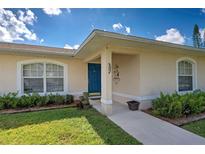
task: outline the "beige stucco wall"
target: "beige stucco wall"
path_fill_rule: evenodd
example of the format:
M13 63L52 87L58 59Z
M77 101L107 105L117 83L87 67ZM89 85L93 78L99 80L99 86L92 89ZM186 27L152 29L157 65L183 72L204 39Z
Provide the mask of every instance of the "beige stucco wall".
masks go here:
M205 57L199 56L196 58L197 64L197 79L198 83L197 81L197 87L198 89L205 90Z
M62 63L67 64L68 80L68 90L70 93L74 93L76 94L87 90L87 64L80 59L72 58L51 57L35 56L25 56L4 54L0 54L0 94L1 94L9 92L15 92L17 89L17 73L16 75L17 69L17 62L23 61L26 60L31 60L40 59L44 60L44 59L57 61Z
M112 82L113 88L113 92L120 93L122 93L130 95L135 95L135 96L139 94L139 56L137 55L133 55L117 54L113 54L112 62L113 70L114 71L115 65L118 65L119 67L119 76L120 80L117 80L113 79L113 83ZM114 78L114 73L113 74L113 78Z
M153 48L147 48L142 50L137 48L132 50L137 54L130 55L126 54L126 50L124 50L124 54L117 54L117 49L113 55L113 66L118 63L120 74L120 80L118 84L115 84L113 79L113 100L121 103L125 103L126 101L135 99L141 101L141 109L147 108L151 106L151 100L159 95L161 91L167 93L174 93L177 89L177 80L176 76L177 62L180 58L189 58L193 59L196 63L196 89L200 89L205 90L205 56L201 54L189 53L185 51L179 52L174 52L174 50L166 51L159 51ZM120 53L123 53L122 48Z
M140 57L140 95L143 96L150 96L159 95L160 91L164 92L171 93L175 92L177 90L176 75L176 61L181 58L191 58L196 61L197 72L196 77L197 75L197 89L205 89L205 57L203 56L197 55L193 55L178 53L174 53L160 52L154 51L156 52L141 52Z
M185 52L177 53L178 52L173 53L166 51L155 51L151 48L147 48L146 50L134 49L126 55L128 49L119 48L120 52L121 53L117 53L117 49L113 50L115 51L112 55L112 66L119 65L120 80L117 84L113 79L112 86L112 92L115 93L113 100L120 98L116 93L121 95L122 94L126 95L131 99L130 97L140 98L148 96L155 96L159 95L160 91L172 93L172 92L176 91L176 62L179 58L186 57L191 58L196 61L197 65L197 88L200 89L205 90L205 56L198 54L189 54ZM16 91L17 87L17 73L16 75L17 67L17 62L26 60L45 59L57 61L68 65L68 71L68 91L72 93L79 93L83 91L87 91L88 86L87 71L87 63L82 59L63 57L55 57L31 56L14 55L4 54L0 54L0 94ZM99 58L93 62L99 62L100 58ZM122 102L126 102L125 95Z

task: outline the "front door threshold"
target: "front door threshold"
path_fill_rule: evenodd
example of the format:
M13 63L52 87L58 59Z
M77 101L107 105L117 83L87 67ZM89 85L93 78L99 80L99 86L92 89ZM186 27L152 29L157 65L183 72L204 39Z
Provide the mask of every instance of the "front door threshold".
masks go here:
M101 99L101 95L94 95L92 96L93 95L89 96L89 99L94 100L100 100Z

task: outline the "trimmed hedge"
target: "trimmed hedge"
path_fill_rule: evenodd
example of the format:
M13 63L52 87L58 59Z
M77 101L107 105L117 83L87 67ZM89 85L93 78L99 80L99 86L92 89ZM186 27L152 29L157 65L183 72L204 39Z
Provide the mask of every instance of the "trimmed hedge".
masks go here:
M45 106L51 104L59 105L62 104L69 104L73 102L73 96L71 95L60 95L56 94L56 95L51 94L44 96L40 96L40 95L36 93L30 94L26 94L20 97L18 97L18 93L9 93L2 96L0 96L0 109L8 109L23 108L27 108L37 106Z
M198 90L191 93L187 93L182 95L177 94L179 93L169 94L165 94L161 93L159 98L153 100L153 112L158 115L165 117L172 118L178 118L183 116L187 116L193 114L197 114L205 111L205 92L203 92L199 90Z

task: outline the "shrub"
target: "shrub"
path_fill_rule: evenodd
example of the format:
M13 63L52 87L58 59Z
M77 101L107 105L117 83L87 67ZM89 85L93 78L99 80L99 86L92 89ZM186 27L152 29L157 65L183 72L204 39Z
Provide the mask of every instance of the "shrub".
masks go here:
M205 109L205 93L203 92L199 92L195 93L192 93L186 94L182 96L181 95L181 99L183 107L183 114L186 115L195 114L203 112Z
M177 118L181 116L182 114L182 103L179 101L172 101L172 103L170 103L168 110L167 116L171 118Z
M18 100L18 96L17 98L18 93L9 93L5 95L2 96L4 97L1 97L1 108L7 109L12 108L16 108L16 107Z
M65 100L65 96L62 96L57 94L57 95L54 96L55 100L54 98L55 102L53 103L58 104L64 104Z
M45 106L49 104L59 104L57 105L64 104L69 104L73 102L73 96L71 95L65 95L63 96L58 94L54 95L55 94L50 94L47 96L40 96L40 95L36 93L30 94L26 94L20 97L17 96L17 93L8 93L8 94L1 96L0 97L0 109L4 109L19 108L25 108L37 106Z
M37 102L41 101L40 100L40 96L38 94L34 93L35 94L26 94L20 97L19 101L18 102L17 107L22 108L29 107L33 107L37 105Z
M62 96L58 94L54 95L53 94L50 94L48 95L49 99L48 104L63 104L65 100L65 96Z
M173 118L180 117L182 112L182 105L180 101L178 100L180 96L176 93L175 93L171 95L160 93L160 97L156 99L153 101L153 105L154 113L157 114L161 115L161 116Z
M55 98L56 100L55 95L51 94L50 94L48 96L48 104L54 104L55 102Z
M188 93L183 95L180 95L176 93L172 94L165 94L161 93L159 98L153 100L153 107L154 113L165 117L174 118L180 117L184 115L197 114L202 112L205 111L205 92L199 91L199 90L192 93Z
M47 96L40 96L40 98L37 102L36 105L40 107L41 106L47 106L45 105L49 104L49 97Z
M3 109L4 109L4 104L2 100L2 97L0 95L0 110Z
M27 96L24 95L20 97L18 103L17 104L17 108L21 108L28 107L28 101Z
M65 98L64 104L65 102L65 104L69 104L73 103L74 99L73 95L66 95Z

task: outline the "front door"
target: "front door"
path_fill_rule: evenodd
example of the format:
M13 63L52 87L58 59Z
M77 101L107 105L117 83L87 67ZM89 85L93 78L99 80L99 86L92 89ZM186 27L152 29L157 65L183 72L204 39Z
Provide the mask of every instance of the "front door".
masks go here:
M101 92L101 64L88 63L88 92L90 93Z

